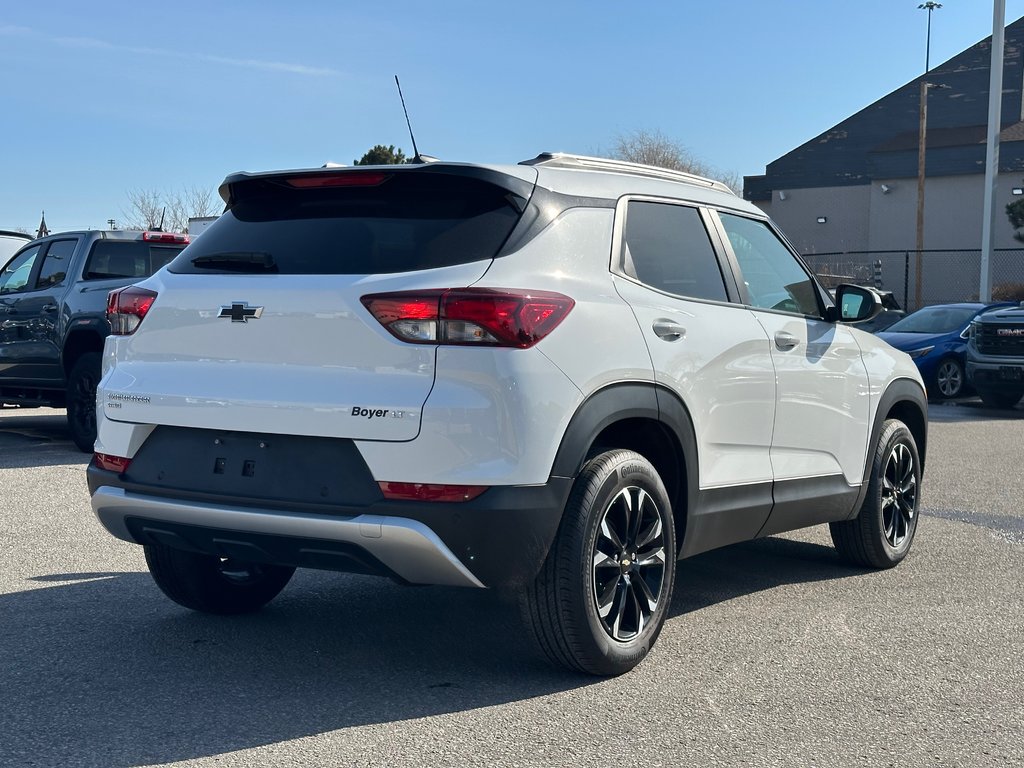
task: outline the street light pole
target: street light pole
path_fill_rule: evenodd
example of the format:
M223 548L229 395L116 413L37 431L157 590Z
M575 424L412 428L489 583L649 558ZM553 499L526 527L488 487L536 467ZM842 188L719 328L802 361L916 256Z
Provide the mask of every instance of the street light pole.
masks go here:
M930 69L929 63L930 61L930 27L932 11L942 7L942 4L931 0L918 5L918 9L923 9L928 10L926 47L926 74Z

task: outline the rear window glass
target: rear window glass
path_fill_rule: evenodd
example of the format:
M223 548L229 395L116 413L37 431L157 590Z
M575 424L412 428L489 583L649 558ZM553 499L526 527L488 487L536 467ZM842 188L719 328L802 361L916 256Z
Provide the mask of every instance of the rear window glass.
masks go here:
M99 240L93 246L84 273L84 280L93 280L128 277L137 278L148 277L172 260L181 252L183 247L177 247L162 245L154 245L144 241L118 240Z
M279 180L242 184L237 201L169 266L171 272L265 271L287 274L377 274L421 270L494 258L516 224L526 201L498 185L472 178L414 171L393 173L377 186L292 189Z

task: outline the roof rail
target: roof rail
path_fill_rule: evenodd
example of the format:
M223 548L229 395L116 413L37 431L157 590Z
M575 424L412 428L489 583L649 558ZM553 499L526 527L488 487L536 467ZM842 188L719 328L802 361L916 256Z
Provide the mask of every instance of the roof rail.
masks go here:
M588 170L623 173L699 185L731 194L736 194L722 182L686 172L665 168L618 160L563 153L543 152L534 158L522 161L519 165L537 166L581 170Z

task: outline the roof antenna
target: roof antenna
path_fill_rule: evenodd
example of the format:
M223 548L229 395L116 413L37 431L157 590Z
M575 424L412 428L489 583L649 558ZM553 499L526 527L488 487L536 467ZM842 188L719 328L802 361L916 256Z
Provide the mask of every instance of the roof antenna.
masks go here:
M421 155L418 151L403 95L398 76L395 74L395 79L398 90L409 130L414 152L414 157L408 162L419 164L433 162L437 162L437 158L425 155Z
M159 224L154 231L163 232L163 228L165 217L166 211L166 207L164 207L161 214L161 219Z

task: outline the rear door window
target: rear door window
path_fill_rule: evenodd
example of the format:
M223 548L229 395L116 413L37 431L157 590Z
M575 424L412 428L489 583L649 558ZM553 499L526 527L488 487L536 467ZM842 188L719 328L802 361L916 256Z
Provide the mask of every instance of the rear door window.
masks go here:
M369 274L394 273L436 268L494 258L517 223L526 200L495 183L462 176L414 171L389 173L378 184L361 186L292 188L285 179L260 180L243 184L233 205L180 255L168 268L175 273L191 273L217 271L267 271L284 274Z
M623 240L622 267L625 274L654 289L675 295L717 301L727 301L726 289L719 263L707 231L697 209L689 206L633 200L628 203Z

